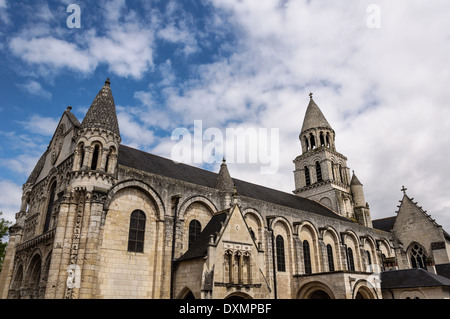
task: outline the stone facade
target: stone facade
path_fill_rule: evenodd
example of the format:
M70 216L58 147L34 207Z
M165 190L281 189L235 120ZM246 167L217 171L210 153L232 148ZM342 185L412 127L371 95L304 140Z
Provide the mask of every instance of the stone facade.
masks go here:
M411 269L411 247L419 243L426 251L427 263L449 263L449 236L418 207L404 198L396 221L389 228L372 226L369 207L364 198L363 187L355 175L351 176L345 157L336 151L335 133L311 97L300 137L303 154L296 158L294 175L296 190L289 194L231 178L225 160L217 174L155 156L122 145L109 79L98 94L82 123L67 109L63 114L48 149L41 158L23 188L22 204L12 228L6 258L0 278L0 298L47 298L51 299L104 298L254 298L261 299L284 298L388 298L380 283L379 272L391 269ZM434 289L430 295L448 297L448 287L441 287L441 295ZM305 167L309 167L310 177L305 176ZM426 287L420 291L427 297Z

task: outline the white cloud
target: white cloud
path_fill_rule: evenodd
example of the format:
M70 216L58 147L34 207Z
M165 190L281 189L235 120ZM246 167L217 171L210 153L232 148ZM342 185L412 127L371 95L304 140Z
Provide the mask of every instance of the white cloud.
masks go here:
M88 39L89 47L90 57L94 58L97 63L105 63L109 66L110 71L120 76L125 77L130 76L139 79L153 66L153 31L149 30L141 30L138 25L128 25L124 27L117 26L109 32L107 36L93 36Z
M219 8L226 11L238 37L232 56L198 67L190 80L181 87L169 87L164 90L169 108L181 116L180 123L192 124L194 119L203 119L205 126L223 127L234 121L259 126L280 128L280 172L271 178L245 168L232 167L234 177L246 179L289 192L294 189L292 161L301 151L298 135L309 98L307 94L313 90L315 99L336 132L336 144L339 151L349 158L348 163L365 186L366 198L369 202L373 218L392 216L402 195L400 189L403 184L410 188L410 197L423 198L420 202L429 213L440 212L450 205L446 191L450 186L446 176L450 176L450 169L446 163L446 149L450 149L450 140L446 138L446 128L450 126L449 106L450 92L444 87L450 76L448 61L450 54L450 22L446 17L450 4L445 1L433 1L433 4L417 1L378 1L381 11L381 29L368 29L366 22L368 15L366 9L370 2L326 2L284 1L284 7L273 1L216 1L212 2ZM450 218L441 216L437 221L450 231Z
M22 124L23 128L29 132L34 133L45 136L49 136L51 137L54 133L58 124L59 119L49 117L45 117L38 115L32 115L28 121L21 121L18 123Z
M72 43L52 37L35 38L29 39L20 37L16 37L10 41L9 46L15 55L19 56L27 62L33 64L41 64L56 68L67 68L85 73L90 73L95 69L98 63L86 50L79 49L76 44Z
M147 148L152 145L155 141L155 137L153 131L150 130L139 124L137 120L133 118L131 114L124 112L119 111L117 115L119 123L120 131L122 139L126 145L137 148Z
M18 185L13 182L6 180L0 180L0 209L3 213L2 217L14 223L15 219L15 213L19 212L20 207L22 192L21 186Z
M40 83L33 80L31 80L26 83L17 85L21 88L26 92L33 95L39 96L43 98L48 100L51 99L52 95L51 93L43 88Z

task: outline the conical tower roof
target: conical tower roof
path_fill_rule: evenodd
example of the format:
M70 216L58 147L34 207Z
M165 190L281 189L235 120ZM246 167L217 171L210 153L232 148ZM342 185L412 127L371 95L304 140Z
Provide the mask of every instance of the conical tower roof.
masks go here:
M312 94L310 94L310 101L306 111L301 132L303 132L309 129L314 128L328 128L332 130L331 126L328 122L320 109L314 101L312 97Z
M362 184L357 177L354 172L353 170L353 174L350 185L361 185L362 187Z
M221 191L229 192L233 192L234 188L234 183L229 173L226 163L225 159L223 159L223 163L221 165L216 181L216 188L220 190Z
M120 136L118 121L116 113L115 103L111 91L109 77L105 82L105 84L99 92L93 102L81 124L81 128L99 128L108 130Z

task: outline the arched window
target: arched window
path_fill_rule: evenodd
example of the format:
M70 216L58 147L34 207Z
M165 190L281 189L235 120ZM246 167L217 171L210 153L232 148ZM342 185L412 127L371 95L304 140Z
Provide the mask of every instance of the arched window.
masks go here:
M327 253L329 269L330 273L332 271L335 271L334 264L333 252L332 247L329 243L327 246Z
M310 148L308 138L305 136L304 135L304 140L307 152L308 150L309 152Z
M420 245L416 244L415 243L411 249L411 264L412 268L425 268L425 263L426 255L424 249Z
M312 185L311 184L310 173L308 167L306 166L304 167L305 173L305 178L306 186Z
M309 242L306 240L304 240L303 243L303 253L305 270L305 274L311 274L312 272L311 262L310 247Z
M284 244L284 240L282 236L280 235L279 234L276 238L276 250L277 270L280 271L286 271L285 258Z
M326 138L326 145L329 149L330 147L330 136L328 132L327 131Z
M318 182L322 182L323 178L322 180L322 175L320 163L317 160L316 165L316 172L317 180Z
M79 167L80 171L82 167L83 167L85 155L84 145L82 142L79 146L79 164L80 162Z
M45 220L44 227L43 231L44 233L48 231L50 226L51 216L52 213L55 196L56 188L56 180L52 185L50 191L50 193L48 201L47 211Z
M349 271L355 271L355 269L353 253L351 248L348 248L347 251L348 268Z
M310 135L310 149L315 149L316 147L315 138L313 134L311 132Z
M128 252L143 252L144 248L145 230L146 218L145 213L140 210L136 210L131 213L130 220L129 232L128 245Z
M368 272L372 272L373 271L372 269L372 265L371 256L369 251L366 251L367 260L368 264L368 268L367 270Z
M91 168L92 170L96 170L98 166L99 159L99 155L100 149L99 145L95 145L93 153Z
M320 142L320 144L322 147L325 146L325 140L323 132L320 132L320 138L319 136Z
M191 221L189 225L189 238L188 247L190 248L193 243L197 240L201 232L201 226L200 222L194 219L194 220Z

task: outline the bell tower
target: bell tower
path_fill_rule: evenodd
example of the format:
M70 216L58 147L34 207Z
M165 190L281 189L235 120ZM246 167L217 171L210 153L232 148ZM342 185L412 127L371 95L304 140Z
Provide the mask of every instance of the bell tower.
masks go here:
M361 203L355 203L352 190L358 189L358 199L363 198L363 193L362 186L359 182L358 187L351 187L352 181L349 168L347 166L347 158L336 150L335 139L335 132L328 122L320 109L313 99L312 93L310 93L310 100L307 107L303 123L299 137L302 150L302 154L295 158L294 162L295 166L294 176L295 180L295 187L294 194L317 201L330 208L342 216L352 219L357 220L357 216L355 216L355 204L359 207Z

